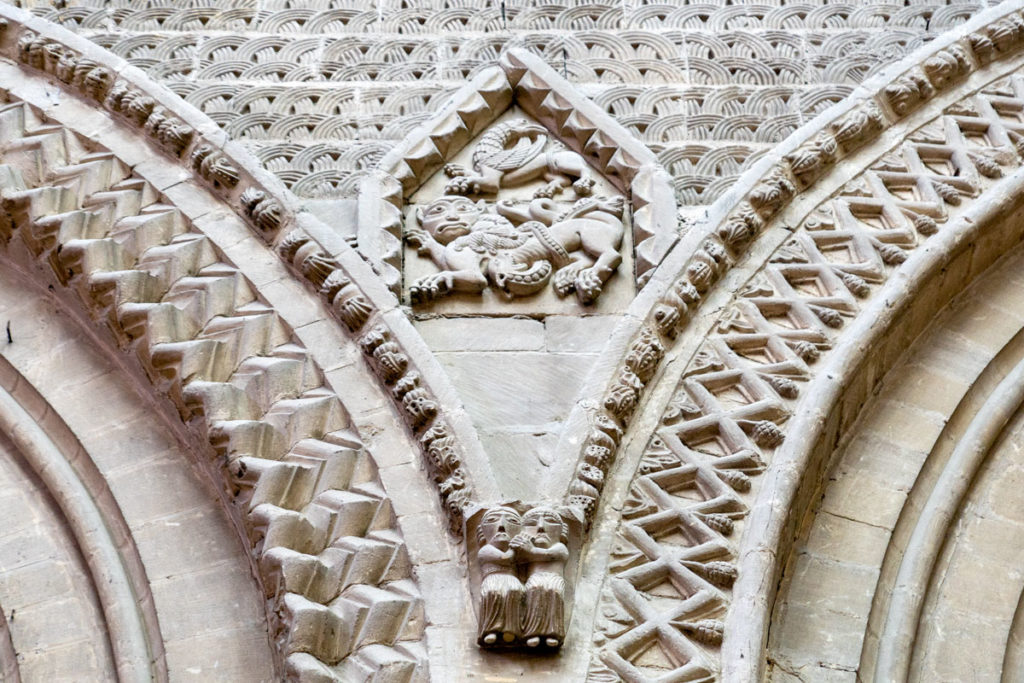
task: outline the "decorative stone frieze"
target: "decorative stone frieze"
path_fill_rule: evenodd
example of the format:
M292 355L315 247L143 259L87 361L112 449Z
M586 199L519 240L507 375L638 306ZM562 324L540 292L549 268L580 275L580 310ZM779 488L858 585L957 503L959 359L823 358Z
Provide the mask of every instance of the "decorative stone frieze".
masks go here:
M976 8L888 7L635 6L443 8L422 23L423 8L237 9L232 16L201 3L186 13L175 7L41 8L126 56L123 63L11 8L1 10L0 66L110 114L109 125L144 135L153 158L124 162L23 103L0 110L0 131L13 132L0 154L4 257L45 268L109 329L210 447L250 544L286 673L293 678L419 680L430 658L440 679L460 676L444 654L469 644L465 677L510 672L542 680L755 680L763 673L762 640L790 519L784 522L806 464L801 443L835 437L857 417L855 396L828 415L849 377L837 358L857 359L871 316L889 325L883 302L896 306L976 230L966 224L1020 173L1024 141L1020 3L1004 4L851 92L881 58L808 59L830 37L788 36L796 28L920 24L892 49L898 53L934 27L961 22ZM510 453L539 470L535 497L505 495L489 458L463 404L475 399L499 416L505 399L529 404L558 377L588 374L568 396L553 437L525 421L500 434ZM412 326L498 319L517 345L485 339L493 365L533 353L539 371L498 392L486 366L474 394L457 395L446 376L471 344L433 355ZM278 256L289 268L257 282L186 216L184 190L183 182L252 228L253 250ZM343 327L335 368L320 367L268 295L293 284L291 274L317 295L296 299L297 316L329 335ZM439 510L464 553L466 587L436 569L437 556L410 556L411 539L438 524ZM380 401L363 401L360 419L385 425L358 433L338 377L358 377L364 371ZM417 514L399 518L394 487L409 471L432 478L437 489L408 487ZM128 63L144 66L215 117L224 130L145 80ZM419 589L465 597L458 610L427 612ZM836 110L774 146L813 114L842 99ZM679 207L723 198L703 215ZM472 36L439 42L438 36L473 28ZM266 169L229 137L247 140ZM594 343L586 355L565 349Z
M405 8L326 5L312 0L278 6L226 6L214 0L200 0L185 8L172 4L35 2L34 12L100 44L169 87L220 124L233 140L242 140L297 196L315 198L351 197L380 158L512 42L527 47L568 80L584 88L604 112L614 118L657 154L660 164L671 173L673 189L683 205L709 205L730 190L737 178L803 123L845 97L875 71L980 11L986 2L929 0L898 7L889 2L815 3L807 10L788 3L651 3L625 7L610 3L507 3L465 9L440 0L424 0Z

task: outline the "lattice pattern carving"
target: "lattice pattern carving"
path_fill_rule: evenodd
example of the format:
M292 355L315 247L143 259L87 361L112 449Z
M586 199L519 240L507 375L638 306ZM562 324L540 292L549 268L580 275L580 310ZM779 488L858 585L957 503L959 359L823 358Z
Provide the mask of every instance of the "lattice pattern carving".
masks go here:
M714 329L692 359L633 480L605 585L595 643L601 648L590 671L592 680L673 678L692 680L715 675L716 623L728 609L729 588L736 571L730 539L755 491L757 478L785 437L785 420L799 398L801 385L813 377L816 361L833 346L843 327L860 313L864 301L924 242L1003 174L1021 165L1024 151L1024 76L1015 75L989 84L918 129L813 211L722 312ZM661 658L648 654L655 644L666 652ZM670 591L654 580L669 575Z

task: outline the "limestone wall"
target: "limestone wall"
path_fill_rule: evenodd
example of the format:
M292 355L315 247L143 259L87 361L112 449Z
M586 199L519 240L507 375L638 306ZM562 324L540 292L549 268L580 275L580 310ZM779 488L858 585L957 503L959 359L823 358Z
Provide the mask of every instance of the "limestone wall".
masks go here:
M1013 680L1024 659L1019 561L1019 267L1024 221L1024 3L858 3L262 2L156 2L3 3L0 10L0 494L12 511L0 538L0 671L8 680L703 681Z

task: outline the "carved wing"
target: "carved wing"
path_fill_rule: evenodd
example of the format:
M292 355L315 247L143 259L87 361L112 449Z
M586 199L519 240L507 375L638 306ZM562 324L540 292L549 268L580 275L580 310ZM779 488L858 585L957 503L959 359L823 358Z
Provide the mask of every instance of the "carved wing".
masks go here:
M475 167L485 166L502 171L510 171L521 167L528 163L541 154L547 141L547 136L538 130L530 130L528 134L514 139L515 143L510 146L498 149L483 144L479 145L473 156L473 163Z

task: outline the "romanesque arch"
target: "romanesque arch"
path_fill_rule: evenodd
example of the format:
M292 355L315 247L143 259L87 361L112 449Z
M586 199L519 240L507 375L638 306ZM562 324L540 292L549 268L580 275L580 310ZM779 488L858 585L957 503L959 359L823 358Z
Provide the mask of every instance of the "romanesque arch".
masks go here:
M757 119L743 93L712 92L727 120L700 113L703 93L658 90L682 69L705 80L780 84L756 95L760 111L782 106L800 64L784 31L729 35L749 11L647 6L630 21L711 25L722 34L701 36L685 65L671 56L671 40L608 30L622 19L609 7L517 11L512 20L542 30L571 29L561 47L540 44L528 33L513 47L476 37L460 91L249 92L248 114L210 117L189 105L235 99L233 90L150 79L183 67L195 22L270 27L271 17L244 7L225 14L158 6L116 17L134 31L183 31L153 52L150 39L82 38L17 9L1 7L2 166L4 314L12 322L1 368L7 475L62 555L43 566L80 588L81 631L105 634L92 642L96 672L175 680L184 672L308 680L460 680L479 675L524 675L533 680L927 680L977 671L1009 681L1022 660L1017 507L1019 277L1024 23L1018 2L979 12L947 7L923 19L958 25L854 88L833 88L803 112L836 104L804 126L784 112ZM482 299L422 300L418 209L455 194L472 196L487 216L509 206L563 201L557 222L620 211L618 256L590 295L586 278L498 295L499 279L485 269ZM566 623L538 646L512 626L505 643L486 640L486 517L498 508L523 518L540 509L560 520L565 550L557 570ZM348 96L391 102L396 146L353 144L345 150L367 173L321 172L314 159L339 156L317 145L240 144L305 131L358 138L341 119ZM311 50L303 40L222 38L201 45L198 68L211 79L305 78L306 71L253 56ZM521 182L551 184L531 199L494 180L477 156L489 133L522 134L535 154L505 175L547 154L548 169ZM919 10L825 5L756 9L765 24L896 21L915 26ZM399 39L352 46L390 81L419 80L431 60ZM276 31L359 26L374 19L356 10L285 10L272 16ZM6 676L33 679L18 620L1 592L0 664ZM197 557L196 544L213 544L188 603L168 597L166 557ZM100 383L79 392L60 388L60 359L22 346L49 335L82 357L73 370ZM435 31L498 30L508 15L451 11L433 17ZM141 473L133 460L157 447L122 434L156 434L170 479ZM507 374L472 376L500 338ZM978 605L945 585L975 581L996 573ZM80 7L52 15L89 33L98 16ZM571 266L581 248L555 238L546 258ZM152 522L176 515L187 533L146 537ZM981 644L964 657L948 656L955 627ZM869 68L853 59L823 68L838 80ZM563 183L551 154L587 162ZM539 397L486 390L513 376ZM388 17L396 35L419 29L412 12ZM152 53L149 77L105 48L133 59ZM541 560L511 560L524 585ZM588 81L636 84L590 93L577 83ZM137 499L196 506L160 513ZM351 63L341 44L330 45L329 64ZM692 116L661 116L669 101L687 108ZM206 670L221 652L235 669ZM557 392L558 410L530 412ZM516 428L501 432L488 422L496 414ZM352 199L328 198L345 185Z

